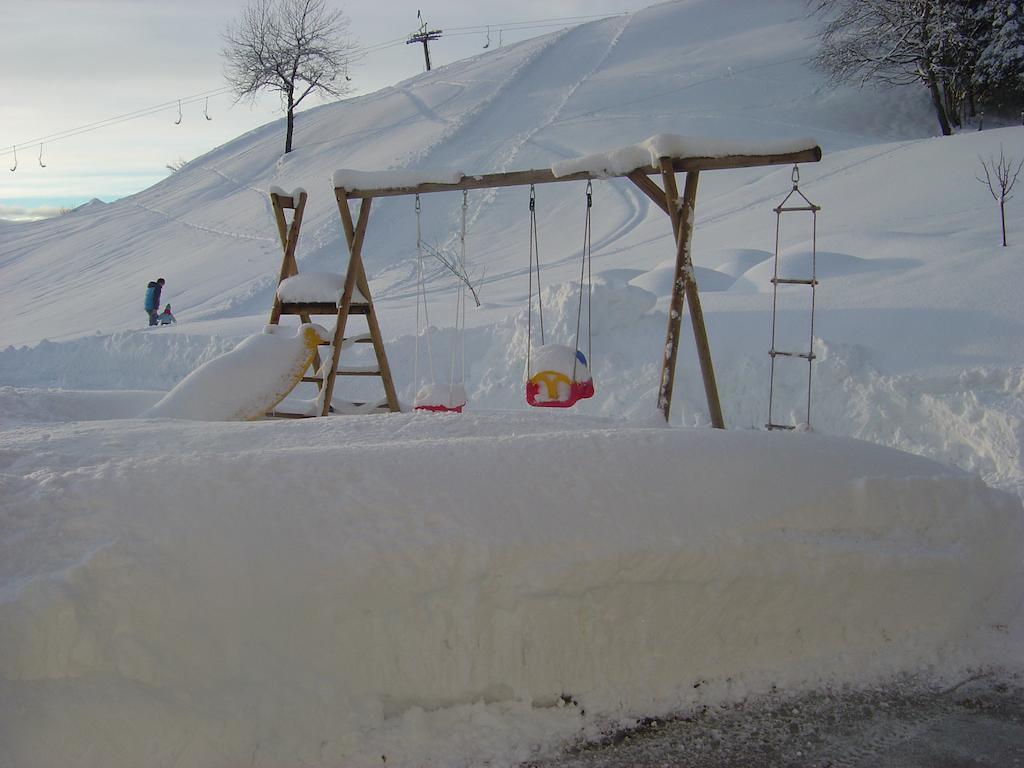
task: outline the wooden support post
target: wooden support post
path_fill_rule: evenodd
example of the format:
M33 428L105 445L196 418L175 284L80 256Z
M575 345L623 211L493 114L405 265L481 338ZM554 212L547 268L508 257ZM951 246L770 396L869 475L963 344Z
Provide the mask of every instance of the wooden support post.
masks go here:
M712 426L716 428L725 428L703 316L696 283L693 278L691 248L698 177L699 171L687 171L683 197L680 201L672 160L666 157L659 160L662 173L665 197L676 240L676 265L666 339L658 406L667 422L669 418L682 315L685 298L689 300L692 324Z
M322 411L320 415L326 416L330 411L337 368L353 294L358 276L362 270L361 251L366 230L372 198L364 198L360 205L357 223L353 226L352 215L342 189L335 193L350 255L341 301L339 307L332 343L332 354L331 367L327 374Z
M297 266L295 260L295 252L305 205L307 199L307 195L304 191L294 203L294 210L291 228L286 223L282 202L278 194L271 194L272 205L283 251L283 256L277 283L279 285L285 279L297 273ZM277 297L275 289L275 299L269 322L271 324L278 324L281 313L281 302Z
M308 196L306 192L301 192L297 201L294 197L282 199L277 193L271 193L271 200L283 252L283 258L278 280L278 286L285 279L298 273L295 255L299 233L305 206ZM269 324L276 325L280 320L282 305L275 288L275 298ZM292 225L289 229L284 212L285 202L293 209ZM314 371L319 370L322 364L318 350L314 355L312 366ZM308 324L312 321L309 313L300 313L301 322ZM322 388L322 382L317 381L318 390Z
M665 192L652 180L644 173L640 171L633 171L627 176L641 191L665 213L671 215L670 210L666 202Z

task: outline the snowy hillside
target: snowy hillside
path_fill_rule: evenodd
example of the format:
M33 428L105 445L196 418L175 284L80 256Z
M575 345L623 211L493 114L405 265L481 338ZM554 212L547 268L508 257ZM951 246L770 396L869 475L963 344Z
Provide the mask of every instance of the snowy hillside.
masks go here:
M940 680L980 663L1024 667L1020 561L1024 483L1024 232L1010 202L1010 248L999 248L997 207L975 179L981 155L1024 156L1024 127L1008 127L936 139L926 93L832 88L809 65L815 34L802 0L682 0L503 47L371 94L300 114L294 152L282 158L280 122L243 135L135 196L34 223L0 227L0 765L164 766L307 765L513 765L621 720L741 697L777 684L796 689L921 671ZM812 432L766 433L775 207L791 189L790 167L701 173L693 253L728 432L711 431L689 327L684 328L670 430L653 417L676 251L666 216L626 180L594 182L593 397L566 413L529 411L522 398L527 341L528 192L520 187L468 194L468 259L483 305L468 311L465 337L467 412L242 423L137 419L178 382L263 327L271 308L281 254L267 189L304 187L311 194L297 251L300 271L340 270L346 251L330 178L336 169L476 172L534 168L641 141L658 132L757 143L814 137L825 157L800 169L802 190L819 206ZM364 257L401 400L416 396L416 231L412 199L388 197L373 204ZM573 343L584 213L583 184L555 184L536 189L546 331L556 343ZM438 369L448 371L455 289L448 271L434 264L428 279ZM455 245L463 196L447 193L423 197L424 239L440 247ZM812 237L806 220L784 227L782 272L806 272ZM160 275L179 324L145 329L144 286ZM802 296L784 295L779 306L779 338L806 345L808 313ZM806 367L776 382L784 420L800 421Z
M742 2L742 12L723 14L716 2L688 2L656 6L641 13L577 27L436 70L377 93L302 114L296 151L282 159L278 123L254 131L196 160L164 182L128 199L4 233L2 298L9 314L0 343L22 344L138 327L140 290L155 269L169 280L168 292L180 317L191 321L266 315L280 251L266 195L269 186L304 187L312 194L300 244L300 260L307 269L334 263L344 247L329 178L335 169L444 168L480 172L549 166L554 160L635 142L660 132L759 140L815 136L827 151L930 134L926 104L899 94L876 101L854 91L829 92L805 64L814 42L800 2ZM526 208L523 190L472 195L470 216L472 257L487 272L487 298L497 311L477 313L474 324L498 320L525 298L523 273ZM595 241L603 270L649 268L673 255L663 220L634 189L616 182L598 189ZM378 296L400 304L409 291L415 232L410 200L387 200L374 211L366 259ZM553 223L582 221L582 189L543 189L539 203L543 245L550 261L564 264L578 244L577 229ZM761 170L705 179L701 215L720 219L725 213L714 201L726 190L749 185L766 174ZM459 199L425 200L427 237L439 241L451 236ZM46 310L40 300L58 303L77 320L70 323ZM760 194L785 191L786 168ZM383 314L400 333L402 314L385 306ZM729 210L748 209L756 198L730 200ZM572 270L554 268L550 280L566 279ZM871 116L849 120L869 103ZM80 327L81 312L88 312L88 327ZM753 217L743 227L758 228Z

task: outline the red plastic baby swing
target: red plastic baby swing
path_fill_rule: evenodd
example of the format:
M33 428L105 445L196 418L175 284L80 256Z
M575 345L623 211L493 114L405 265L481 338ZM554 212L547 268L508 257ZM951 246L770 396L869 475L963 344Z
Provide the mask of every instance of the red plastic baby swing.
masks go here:
M553 344L545 344L542 306L540 296L540 270L536 218L535 189L530 187L530 272L528 323L526 402L533 407L570 408L582 399L593 397L595 391L586 356L579 350L580 327L585 285L588 311L588 356L591 351L591 231L592 185L588 180L586 192L586 214L582 255L579 304L577 318L575 348ZM538 312L540 321L541 344L534 353L532 346L532 306L534 269L537 275Z

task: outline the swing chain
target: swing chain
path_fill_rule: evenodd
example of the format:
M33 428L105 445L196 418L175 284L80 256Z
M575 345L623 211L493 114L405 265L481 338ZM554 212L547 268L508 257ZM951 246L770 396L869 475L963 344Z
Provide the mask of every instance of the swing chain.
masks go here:
M420 212L421 208L421 205L420 198L419 194L415 194L415 208L416 212Z
M796 189L799 182L800 178L799 168L797 164L794 164L793 169L791 175L791 179L794 185L794 189Z
M575 340L577 353L580 345L580 334L582 311L584 296L584 287L586 291L588 314L588 339L587 352L588 362L591 362L592 351L591 324L592 288L591 265L591 232L592 182L588 180L586 191L586 198L587 202L583 240L581 253L580 292L578 307ZM573 381L576 379L578 357L574 356L573 365Z
M533 183L530 186L529 209L531 212L535 211L535 189Z

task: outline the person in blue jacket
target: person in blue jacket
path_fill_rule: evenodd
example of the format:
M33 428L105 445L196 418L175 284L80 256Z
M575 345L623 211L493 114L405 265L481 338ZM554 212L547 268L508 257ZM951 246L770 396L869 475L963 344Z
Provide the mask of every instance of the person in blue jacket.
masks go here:
M149 282L146 293L144 307L149 317L149 325L154 326L158 325L158 317L162 287L165 283L164 278L159 278L155 281Z

